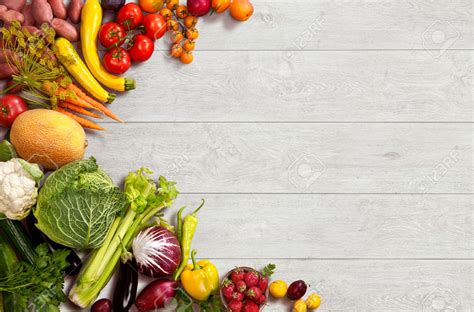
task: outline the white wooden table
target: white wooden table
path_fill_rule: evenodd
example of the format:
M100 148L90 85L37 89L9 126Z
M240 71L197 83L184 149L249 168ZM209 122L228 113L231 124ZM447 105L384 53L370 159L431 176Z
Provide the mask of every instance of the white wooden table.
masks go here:
M223 274L237 265L261 267L270 262L278 265L275 278L289 281L305 279L323 298L322 311L472 311L474 298L473 187L473 29L473 0L252 0L256 12L248 23L237 23L226 16L213 16L200 21L194 64L183 66L163 52L156 52L150 61L126 73L137 80L137 89L118 98L111 108L128 123L105 123L106 132L89 135L88 155L94 155L102 166L118 182L130 171L145 166L176 181L181 194L168 215L173 216L180 205L197 206L202 197L208 201L199 216L200 222L194 245L200 256L213 259ZM290 304L272 302L267 311L289 311ZM169 46L165 41L157 49Z

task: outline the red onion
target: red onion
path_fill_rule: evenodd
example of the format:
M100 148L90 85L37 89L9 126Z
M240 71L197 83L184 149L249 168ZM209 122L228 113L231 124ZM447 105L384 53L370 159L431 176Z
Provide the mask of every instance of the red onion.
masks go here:
M178 282L168 279L159 279L152 282L143 289L136 299L135 304L139 311L145 311L163 308L174 298L176 294L176 290L178 286Z
M133 254L137 263L139 272L154 278L169 276L175 271L179 264L181 259L181 250L179 242L173 233L164 227L156 226L152 226L141 231L135 238L132 244Z

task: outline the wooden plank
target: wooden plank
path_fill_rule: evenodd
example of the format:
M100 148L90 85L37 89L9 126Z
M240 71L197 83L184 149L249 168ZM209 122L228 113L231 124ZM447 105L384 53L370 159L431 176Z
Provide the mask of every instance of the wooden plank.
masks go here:
M276 0L252 0L256 14L245 23L235 22L227 13L199 19L198 28L200 35L195 46L199 50L339 50L368 49L428 49L435 58L442 57L445 51L451 49L467 49L472 48L473 37L472 28L473 23L471 1L467 0L444 1L418 0L401 1L395 0L374 1L370 0ZM159 41L158 48L169 48L169 39Z
M189 211L200 203L201 197L206 199L205 208L200 211L198 228L194 245L199 250L207 251L205 256L215 258L441 258L445 257L458 258L472 258L474 247L472 243L473 232L472 223L472 212L473 196L449 195L271 195L252 194L237 195L181 194L166 215L173 221L177 208L186 205Z
M263 267L270 262L277 264L277 269L274 279L283 279L288 282L300 279L304 279L311 286L309 291L317 291L322 297L322 307L317 311L371 311L375 312L384 311L394 312L405 311L440 311L439 306L445 307L445 311L470 312L473 303L472 292L473 265L471 261L456 261L450 260L442 261L416 260L400 261L363 260L277 260L227 259L214 261L222 275L236 266L243 265L259 268ZM272 300L265 311L290 311L290 304L288 300L281 300L277 302ZM113 283L109 283L98 298L111 297ZM61 311L77 311L78 309L71 306L65 306ZM152 280L143 278L141 282L139 288L143 287ZM205 251L201 251L201 255L205 256Z
M121 95L111 107L126 121L353 121L444 121L472 121L473 116L472 99L472 67L465 66L473 60L470 51L450 51L442 60L435 60L423 51L366 51L344 52L295 52L288 60L286 52L212 52L195 52L195 63L183 66L157 52L148 63L133 68L127 75L136 79L137 89Z
M233 124L181 123L165 123L159 124L141 123L119 124L106 124L108 131L88 135L89 146L86 154L96 156L103 168L118 182L128 171L146 166L177 181L181 192L190 193L473 193L472 169L472 124L368 124L364 123L334 124L298 124L294 123L274 124L246 123Z

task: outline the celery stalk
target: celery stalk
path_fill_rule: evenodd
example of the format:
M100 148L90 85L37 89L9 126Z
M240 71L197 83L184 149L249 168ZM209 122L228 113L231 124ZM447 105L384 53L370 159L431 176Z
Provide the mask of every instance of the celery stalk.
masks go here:
M125 249L129 249L132 241L137 233L150 219L156 215L163 209L171 205L178 193L174 186L175 182L168 182L164 177L160 177L159 182L159 189L147 174L152 173L148 170L143 168L134 173L130 173L125 182L125 193L129 199L130 205L124 216L117 217L110 228L103 245L92 252L78 276L72 288L69 293L69 299L78 306L84 308L92 304L100 292L107 283L112 275Z

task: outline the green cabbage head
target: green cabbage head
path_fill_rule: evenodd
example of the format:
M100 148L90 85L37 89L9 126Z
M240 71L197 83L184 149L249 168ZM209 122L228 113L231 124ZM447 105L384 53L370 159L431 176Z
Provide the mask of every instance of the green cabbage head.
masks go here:
M76 161L66 165L51 174L46 180L38 195L37 205L34 214L37 220L36 226L53 241L63 245L78 249L98 248L102 245L109 229L116 216L122 214L128 204L126 196L113 182L109 176L98 167L93 157L87 160Z

